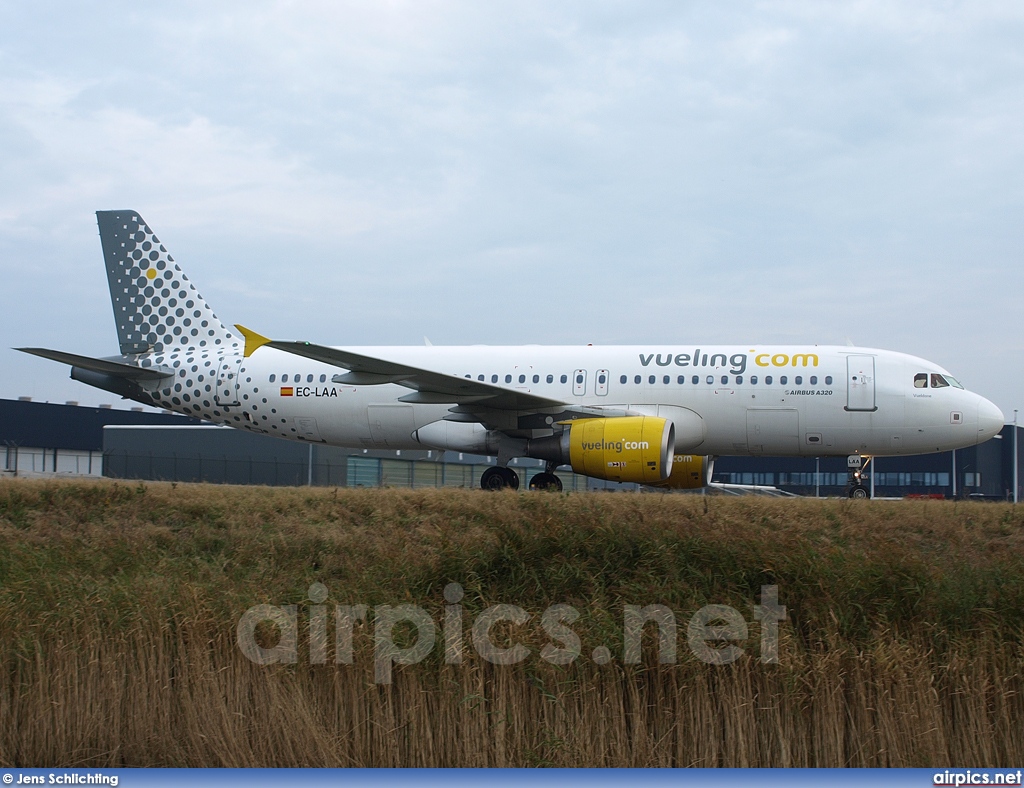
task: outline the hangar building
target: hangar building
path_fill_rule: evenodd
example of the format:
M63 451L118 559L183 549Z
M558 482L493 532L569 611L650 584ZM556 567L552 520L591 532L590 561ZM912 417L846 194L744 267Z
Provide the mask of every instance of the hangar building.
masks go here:
M238 484L427 487L444 486L475 487L484 468L495 463L495 458L450 452L343 449L319 444L297 443L201 423L178 415L101 407L78 407L76 403L56 404L20 400L0 400L0 471L10 475L71 474L130 479L197 481ZM874 460L874 484L876 496L924 495L1013 499L1013 425L1007 425L999 436L983 444L952 452L904 457L885 457ZM716 460L713 481L727 485L765 486L800 495L843 495L847 478L846 458L723 457ZM635 485L607 483L560 471L565 489L635 489ZM544 468L541 461L520 459L513 465L525 483ZM1018 463L1024 446L1018 431Z

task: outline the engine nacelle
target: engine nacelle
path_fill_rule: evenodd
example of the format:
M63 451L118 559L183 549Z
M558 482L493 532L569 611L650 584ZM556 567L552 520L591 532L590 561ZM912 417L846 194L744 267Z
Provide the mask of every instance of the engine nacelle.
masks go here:
M580 419L568 423L560 435L530 440L527 446L527 456L550 461L558 465L570 465L573 471L588 476L612 481L653 484L667 480L672 472L674 449L674 426L670 420L649 416L627 416L607 418Z
M670 477L654 486L665 488L680 489L699 489L707 486L713 473L714 459L710 456L675 454L673 461Z

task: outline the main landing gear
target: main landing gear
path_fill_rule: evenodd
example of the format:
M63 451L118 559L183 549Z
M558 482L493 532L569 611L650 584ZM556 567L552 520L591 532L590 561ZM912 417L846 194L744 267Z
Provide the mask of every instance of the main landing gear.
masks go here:
M518 474L514 471L506 467L496 466L486 469L481 477L480 484L481 489L494 491L506 489L510 489L515 490L519 489L520 483Z
M520 486L520 480L518 474L510 468L496 465L485 470L481 477L480 484L481 489L494 491L507 489L518 490ZM552 471L547 470L533 476L530 480L528 488L532 491L549 491L560 492L562 488L562 481Z
M537 474L532 477L529 483L529 489L534 490L558 492L562 491L562 483L558 476L550 472L546 471Z

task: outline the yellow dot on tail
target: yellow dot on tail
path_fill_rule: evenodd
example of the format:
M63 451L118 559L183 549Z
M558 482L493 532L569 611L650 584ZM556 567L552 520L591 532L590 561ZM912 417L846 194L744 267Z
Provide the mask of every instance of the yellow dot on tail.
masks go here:
M146 275L149 280L155 279L157 275L157 270L151 268L146 271Z

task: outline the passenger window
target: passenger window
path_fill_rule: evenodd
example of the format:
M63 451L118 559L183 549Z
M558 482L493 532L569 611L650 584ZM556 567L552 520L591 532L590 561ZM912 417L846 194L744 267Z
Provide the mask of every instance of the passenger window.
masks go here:
M713 384L714 382L714 377L710 375L708 376L707 377L707 383L709 384Z
M276 374L271 374L269 377L269 382L273 384L276 380Z
M640 375L636 375L634 379L634 383L636 384L640 384L641 382L641 377Z
M505 377L505 383L507 384L512 382L512 378L511 374L506 374Z
M578 385L583 383L584 379L582 374L578 374L576 377L576 384Z
M626 384L627 382L627 376L625 375L621 375L620 378L620 384Z
M482 382L483 381L485 380L485 376L483 374L479 374L477 379Z
M524 384L526 380L526 376L524 374L520 374L518 378L518 382L522 384L523 382Z
M312 383L314 379L314 377L312 374L308 374L307 377L307 383Z
M827 385L831 385L833 381L832 377L830 376L826 376L825 379L825 384Z
M949 385L942 375L933 373L931 375L931 388L937 388L948 387Z
M815 386L813 385L817 385L817 377L815 376L811 376L810 379L810 385Z
M773 381L773 377L770 375L766 376L765 377L765 384L768 385L772 385Z
M532 382L536 384L537 383L539 383L540 379L539 375L534 375L532 379Z
M780 385L786 385L788 381L788 377L786 376L780 376Z
M928 375L925 373L919 373L914 376L914 388L927 388L927 383Z
M553 383L554 378L552 374L548 374L546 378L546 382L549 384Z
M602 385L606 383L607 379L606 374L602 374L598 376L598 383Z
M795 384L798 385L802 385L802 376L796 376L795 379Z
M727 385L729 381L729 380L728 376L722 376L721 378L721 382L723 385Z
M324 383L326 382L326 376L325 374L321 374L319 380L319 382Z
M656 381L656 376L650 374L649 379L649 384L653 385Z
M567 382L567 375L563 374L560 378L560 382L564 384L565 383Z
M281 378L282 383L287 383L289 380L289 375L287 374L283 374Z
M491 379L491 383L497 383L498 381L498 375L496 374L492 374Z
M671 379L669 375L665 375L663 378L663 384L667 385L669 384Z
M679 375L677 379L677 384L681 385L685 384L685 376L681 375Z
M755 375L751 375L749 381L751 385L756 385L758 382L758 377Z
M741 385L743 382L743 377L741 376L736 376L735 381L736 385Z
M692 379L692 384L696 385L699 384L699 376L693 374Z

